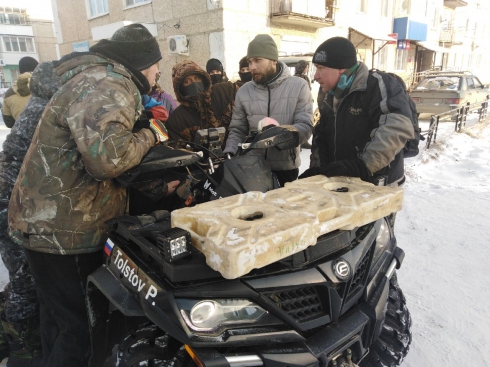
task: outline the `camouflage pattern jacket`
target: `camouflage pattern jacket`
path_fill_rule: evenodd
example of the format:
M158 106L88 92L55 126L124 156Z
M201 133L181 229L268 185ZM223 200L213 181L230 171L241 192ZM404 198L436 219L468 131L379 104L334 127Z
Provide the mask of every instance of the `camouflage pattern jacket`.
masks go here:
M114 178L137 164L155 142L155 137L148 128L132 133L133 127L142 109L140 93L132 79L137 78L121 65L96 55L86 54L66 59L56 69L61 78L63 84L47 105L24 161L9 204L9 224L11 238L28 249L48 253L70 255L94 252L102 249L109 231L106 220L124 213L126 205L126 189L119 185Z

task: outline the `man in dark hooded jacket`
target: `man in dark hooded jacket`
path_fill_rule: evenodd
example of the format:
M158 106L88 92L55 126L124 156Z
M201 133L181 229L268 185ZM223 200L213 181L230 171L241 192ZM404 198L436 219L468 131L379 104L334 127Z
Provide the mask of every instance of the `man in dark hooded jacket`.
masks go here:
M8 223L7 212L9 199L22 163L40 119L47 103L61 85L61 79L56 73L52 62L45 62L38 65L32 74L30 85L31 97L3 144L3 150L0 154L0 252L4 263L9 273L10 282L5 288L3 294L5 301L1 322L7 343L2 343L0 338L0 359L9 355L9 365L20 365L22 361L27 366L30 361L41 358L41 341L39 331L39 308L34 281L30 272L24 249L9 238L8 231Z
M180 104L170 116L166 124L169 134L170 140L179 141L187 141L194 142L196 131L202 129L222 127L228 128L232 116L233 104L236 92L236 88L234 84L229 82L216 84L211 87L211 81L209 75L200 67L194 61L187 60L177 64L173 67L172 74L174 91L178 101Z
M4 122L7 127L11 128L23 110L31 96L29 86L31 74L38 64L37 60L31 57L27 56L20 59L19 64L19 70L20 74L16 82L15 86L8 89L5 94L2 111L2 115Z

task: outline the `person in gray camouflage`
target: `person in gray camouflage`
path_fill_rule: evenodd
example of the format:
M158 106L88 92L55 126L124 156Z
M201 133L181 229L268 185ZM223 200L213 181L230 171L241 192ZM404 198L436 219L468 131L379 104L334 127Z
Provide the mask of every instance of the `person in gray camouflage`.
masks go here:
M33 365L32 360L38 360L41 356L41 341L39 331L39 308L34 281L30 272L24 249L9 238L8 231L8 223L7 212L9 199L22 163L30 144L36 128L47 103L61 85L61 81L54 68L52 62L45 62L38 65L32 74L30 82L30 90L32 96L4 141L3 150L0 154L0 253L3 261L9 273L9 283L4 289L0 307L4 310L1 314L1 325L5 342L0 344L0 359L9 355L9 366Z
M85 300L86 278L102 264L102 251L110 230L107 220L125 213L128 192L114 178L138 164L151 147L160 141L158 121L151 121L147 128L132 131L143 109L140 95L148 93L155 80L161 55L157 41L141 23L119 28L109 40L102 40L90 48L90 53L73 53L62 58L56 68L56 73L61 76L62 85L48 103L33 138L13 190L8 210L10 235L15 242L23 246L37 287L40 308L42 348L44 365L52 367L69 367L87 366L91 354L89 322Z

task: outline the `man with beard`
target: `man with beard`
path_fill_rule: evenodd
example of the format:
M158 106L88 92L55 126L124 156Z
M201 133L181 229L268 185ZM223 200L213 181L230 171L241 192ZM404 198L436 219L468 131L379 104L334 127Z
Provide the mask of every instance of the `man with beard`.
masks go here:
M259 34L248 45L247 56L249 67L253 77L252 82L244 84L237 92L228 138L224 152L233 154L237 152L238 144L244 140L251 130L261 130L263 126L270 124L279 125L292 125L299 131L300 145L309 139L313 131L312 121L313 119L311 94L307 83L304 79L292 77L287 66L282 62L278 60L278 50L274 41L269 35ZM281 185L294 180L298 177L298 168L301 164L300 157L300 150L299 146L293 149L280 151L273 147L266 150L265 155L267 164L276 175Z

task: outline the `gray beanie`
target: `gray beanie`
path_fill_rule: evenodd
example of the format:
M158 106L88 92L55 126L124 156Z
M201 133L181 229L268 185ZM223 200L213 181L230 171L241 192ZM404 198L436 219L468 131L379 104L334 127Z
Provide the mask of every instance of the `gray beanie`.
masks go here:
M247 59L255 57L260 57L268 59L278 61L278 50L276 44L270 35L264 34L259 34L249 43L247 53Z
M322 43L315 52L312 62L320 65L334 69L348 69L357 63L357 53L355 47L349 39L342 37L333 37Z

